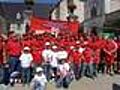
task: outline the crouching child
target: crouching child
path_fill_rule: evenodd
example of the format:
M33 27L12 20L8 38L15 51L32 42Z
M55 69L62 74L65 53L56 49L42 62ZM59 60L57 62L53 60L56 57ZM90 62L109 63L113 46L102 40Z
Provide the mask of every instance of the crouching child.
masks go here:
M61 60L60 64L58 66L57 78L56 82L56 86L59 88L63 87L64 88L69 88L69 85L73 79L73 74L70 69L70 65L63 60Z
M37 67L36 69L36 73L33 79L32 78L31 86L32 90L46 90L47 81L46 77L43 72L43 69L41 67Z

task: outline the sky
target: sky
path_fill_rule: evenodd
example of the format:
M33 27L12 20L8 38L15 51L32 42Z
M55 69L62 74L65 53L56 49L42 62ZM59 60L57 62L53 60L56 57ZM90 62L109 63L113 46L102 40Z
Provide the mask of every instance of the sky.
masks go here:
M35 2L39 3L48 4L55 4L60 0L35 0ZM5 2L20 3L23 3L25 1L23 0L0 0L0 1Z

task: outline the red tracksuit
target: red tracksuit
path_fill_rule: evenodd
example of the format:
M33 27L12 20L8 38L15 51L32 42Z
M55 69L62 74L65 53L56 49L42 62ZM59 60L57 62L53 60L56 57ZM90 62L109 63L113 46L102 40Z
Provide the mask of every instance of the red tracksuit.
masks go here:
M42 50L36 50L32 52L33 57L33 61L36 65L40 65L42 62Z
M81 62L81 58L82 54L77 51L73 51L72 55L73 59L73 63L77 65L79 65Z
M111 41L107 41L104 49L105 49L106 55L106 60L107 64L111 64L110 65L114 63L115 57L115 53L117 52L113 51L115 52L111 52L116 49L117 51L117 48L115 44L115 42Z
M8 39L7 46L6 44L8 54L14 56L19 56L21 52L21 45L19 41L9 40Z
M91 48L87 47L83 53L85 60L83 61L89 64L93 63L93 50Z

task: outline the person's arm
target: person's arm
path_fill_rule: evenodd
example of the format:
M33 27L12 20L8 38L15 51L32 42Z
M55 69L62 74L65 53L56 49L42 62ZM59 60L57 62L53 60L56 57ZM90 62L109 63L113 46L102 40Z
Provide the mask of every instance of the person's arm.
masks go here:
M102 50L105 50L103 51L109 55L111 55L111 52L107 51L105 48Z
M23 55L21 54L19 58L20 61L24 60L23 59Z
M116 42L114 41L111 42L113 43L115 47L111 52L112 53L116 52L118 48L118 46Z

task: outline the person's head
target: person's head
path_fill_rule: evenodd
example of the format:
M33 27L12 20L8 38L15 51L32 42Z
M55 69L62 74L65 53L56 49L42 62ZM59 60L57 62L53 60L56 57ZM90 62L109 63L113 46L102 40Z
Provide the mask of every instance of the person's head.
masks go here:
M14 37L12 36L16 33L14 31L10 31L9 30L8 35L9 38Z
M39 76L41 76L43 72L43 69L41 67L37 67L36 70L36 74Z
M78 50L78 48L76 46L73 50L73 52L79 51Z
M66 47L62 46L60 48L61 52L62 51L66 50Z
M28 53L30 53L30 48L28 47L24 47L23 52L27 54Z
M51 47L51 43L50 42L46 42L45 44L45 48L48 49L52 48Z
M57 50L58 52L58 47L55 45L53 45L52 48L52 50L56 52Z

